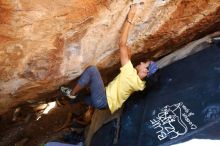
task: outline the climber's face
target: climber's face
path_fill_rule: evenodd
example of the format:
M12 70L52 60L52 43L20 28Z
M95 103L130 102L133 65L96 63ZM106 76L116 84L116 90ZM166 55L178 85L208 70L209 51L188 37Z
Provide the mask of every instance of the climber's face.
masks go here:
M148 74L149 70L148 72L148 67L150 63L150 61L146 61L148 62L139 62L141 63L134 68L137 70L137 73L140 78L140 79L144 79Z

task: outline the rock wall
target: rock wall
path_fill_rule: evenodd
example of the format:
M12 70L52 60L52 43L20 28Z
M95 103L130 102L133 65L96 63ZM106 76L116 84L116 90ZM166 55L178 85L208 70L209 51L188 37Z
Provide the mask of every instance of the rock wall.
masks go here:
M96 65L101 69L106 70L119 63L119 55L117 42L120 34L120 30L128 12L131 1L127 0L120 1L114 0L58 0L54 1L48 0L0 0L0 100L0 114L19 104L36 99L47 93L57 90L60 85L67 83L79 76L86 67L91 64ZM135 61L148 57L157 58L167 54L181 46L191 41L208 33L216 31L220 29L220 0L145 0L143 5L139 6L135 20L135 25L130 33L128 43L130 47Z

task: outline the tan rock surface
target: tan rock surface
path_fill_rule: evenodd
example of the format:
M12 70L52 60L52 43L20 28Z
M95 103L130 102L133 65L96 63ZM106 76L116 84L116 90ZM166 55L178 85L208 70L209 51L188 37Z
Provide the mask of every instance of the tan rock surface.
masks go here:
M127 0L122 1L92 0L34 0L30 1L26 0L0 0L0 100L0 115L12 107L31 99L36 99L45 93L49 93L55 90L60 86L79 76L86 67L91 64L96 65L101 69L107 69L119 63L118 54L118 47L117 43L121 27L128 11L131 1ZM157 58L166 54L191 41L206 34L220 29L220 0L144 0L145 3L139 7L135 21L135 25L133 29L130 33L128 43L132 50L133 60L137 61L143 58L150 57Z

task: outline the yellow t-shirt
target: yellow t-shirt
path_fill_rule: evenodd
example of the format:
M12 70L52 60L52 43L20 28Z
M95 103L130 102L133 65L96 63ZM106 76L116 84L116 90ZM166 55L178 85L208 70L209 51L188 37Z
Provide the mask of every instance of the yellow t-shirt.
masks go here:
M136 70L133 66L131 62L132 61L128 61L124 66L120 68L120 73L115 77L113 81L108 84L106 88L106 92L108 105L111 112L112 113L114 112L122 106L122 105L133 92L136 91L143 90L145 87L145 81L142 81L138 75Z

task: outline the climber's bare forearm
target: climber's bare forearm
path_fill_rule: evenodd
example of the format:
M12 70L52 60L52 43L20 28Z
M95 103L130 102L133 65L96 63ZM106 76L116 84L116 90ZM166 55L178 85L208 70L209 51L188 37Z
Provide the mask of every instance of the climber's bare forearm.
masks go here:
M130 23L126 20L125 21L122 28L121 35L119 41L119 48L122 49L125 47L126 47L128 35L130 28L132 27Z
M132 26L131 21L132 23L136 10L136 4L135 6L131 6L131 8L123 25L121 33L119 40L120 57L121 63L122 66L126 64L130 59L130 52L128 46L127 48L127 44L128 34Z

